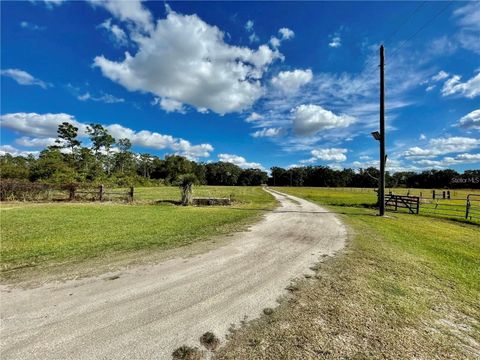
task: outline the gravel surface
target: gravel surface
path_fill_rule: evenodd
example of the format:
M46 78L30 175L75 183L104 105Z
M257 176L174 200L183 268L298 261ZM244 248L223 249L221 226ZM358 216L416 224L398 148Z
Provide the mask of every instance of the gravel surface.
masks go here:
M30 290L1 286L1 359L170 359L172 351L182 345L200 346L199 337L210 330L224 342L231 324L239 325L242 321L260 316L265 308L274 308L279 297L288 293L285 289L294 278L310 273L309 266L321 260L322 255L332 255L344 246L347 235L346 229L335 215L308 201L267 189L281 204L247 231L234 234L229 241L217 248L191 258L176 258L153 265L141 266L85 279L51 283Z

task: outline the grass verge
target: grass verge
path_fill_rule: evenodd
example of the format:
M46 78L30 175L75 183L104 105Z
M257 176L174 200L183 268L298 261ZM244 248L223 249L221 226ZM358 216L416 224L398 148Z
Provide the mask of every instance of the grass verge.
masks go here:
M167 249L181 246L217 235L225 234L238 230L255 219L264 210L273 208L276 204L274 198L259 187L252 188L228 187L201 187L199 192L213 196L224 196L232 194L236 201L233 206L189 207L174 206L169 204L143 204L129 205L109 203L53 203L43 204L21 203L1 203L1 263L2 277L7 277L17 269L33 266L37 267L54 263L69 263L116 253L133 252L148 249ZM138 193L146 200L178 199L179 194L178 188L164 188L138 189Z
M284 301L272 314L260 318L234 333L225 347L219 349L218 359L400 359L474 359L480 357L480 285L478 281L480 274L480 227L446 220L396 213L387 218L376 217L373 210L346 206L328 206L340 215L352 231L351 240L345 251L316 266L316 276L298 282L298 289L289 300ZM320 190L295 188L281 190L323 204L325 194Z

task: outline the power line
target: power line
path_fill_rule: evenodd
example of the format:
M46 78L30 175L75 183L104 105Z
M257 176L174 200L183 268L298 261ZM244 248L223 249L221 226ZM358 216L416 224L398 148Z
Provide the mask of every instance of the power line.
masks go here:
M428 20L419 28L411 35L392 51L389 56L392 56L398 52L405 44L411 40L416 36L429 25L445 11L453 2L453 0L449 0L446 5L441 8L435 15ZM422 5L426 3L425 1L414 9L407 19L411 17L414 13L418 11ZM378 69L378 65L367 74L370 75L374 71ZM392 34L396 34L401 27L400 25ZM408 21L403 21L402 26L407 22ZM391 38L393 35L388 37Z
M438 12L431 18L425 23L414 33L408 38L401 43L390 55L391 56L392 56L402 48L406 43L412 39L417 35L445 11L453 2L453 0L449 0L445 6L441 8L439 12Z
M389 42L398 32L402 27L404 25L412 18L415 13L419 11L427 2L428 1L423 1L422 3L418 4L412 12L410 12L404 20L404 21L399 24L396 29L389 34L387 38L384 42L384 44Z

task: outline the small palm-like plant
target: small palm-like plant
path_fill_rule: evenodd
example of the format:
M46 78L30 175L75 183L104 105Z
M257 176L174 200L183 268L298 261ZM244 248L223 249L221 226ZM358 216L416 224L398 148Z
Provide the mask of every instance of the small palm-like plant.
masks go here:
M178 177L178 183L181 190L181 201L182 205L191 205L193 201L193 196L192 191L193 185L197 184L198 180L196 176L195 175L190 173L191 174L185 174Z

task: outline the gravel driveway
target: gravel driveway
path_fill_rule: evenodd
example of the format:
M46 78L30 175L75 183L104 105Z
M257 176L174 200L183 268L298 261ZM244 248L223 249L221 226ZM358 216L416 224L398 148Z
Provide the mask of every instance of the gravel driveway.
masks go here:
M345 245L347 230L335 215L308 201L266 189L281 203L277 209L266 214L262 220L244 232L236 233L222 246L191 258L175 258L155 265L141 266L112 274L61 283L49 283L35 289L1 288L1 359L169 359L173 350L183 344L200 346L198 339L205 331L212 331L223 340L232 324L239 325L242 320L258 317L266 307L275 307L277 298L288 293L285 289L295 277L300 277L310 272L309 267L320 260L324 254L332 255Z

